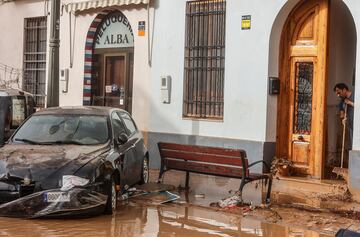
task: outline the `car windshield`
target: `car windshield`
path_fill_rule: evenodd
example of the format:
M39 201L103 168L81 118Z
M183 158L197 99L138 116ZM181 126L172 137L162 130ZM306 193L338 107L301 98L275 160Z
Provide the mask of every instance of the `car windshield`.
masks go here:
M12 140L15 142L20 142L34 144L69 144L92 145L105 143L109 138L107 120L106 116L86 115L35 115L25 122L16 133Z

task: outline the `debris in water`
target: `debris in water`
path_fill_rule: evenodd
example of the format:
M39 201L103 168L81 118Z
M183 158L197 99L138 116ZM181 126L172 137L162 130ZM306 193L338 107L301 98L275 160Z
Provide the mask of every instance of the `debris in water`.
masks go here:
M162 191L160 192L146 193L143 195L137 197L136 199L139 200L146 201L147 204L158 205L174 201L179 199L181 198L177 195L168 191Z
M205 198L205 194L195 194L195 196L194 194L195 198Z
M223 199L217 202L217 205L222 208L230 208L234 206L238 206L243 203L242 197L240 192L236 192L235 195L229 197L225 199Z
M175 187L172 185L157 183L150 182L152 183L148 183L141 185L136 185L135 188L137 191L150 192L156 192L167 191L171 191L175 190Z
M34 193L7 203L0 205L0 216L9 217L34 218L61 217L87 217L101 214L104 210L107 199L107 195L102 194L97 192L82 188L73 188L67 191L62 191L59 189L48 190Z

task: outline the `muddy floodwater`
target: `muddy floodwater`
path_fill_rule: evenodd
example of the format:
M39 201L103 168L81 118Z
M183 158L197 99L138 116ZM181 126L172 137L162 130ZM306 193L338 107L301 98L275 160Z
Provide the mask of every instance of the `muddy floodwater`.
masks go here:
M274 224L263 223L257 220L242 217L234 214L219 212L209 209L181 204L167 204L154 206L140 205L136 203L127 203L119 206L117 212L112 216L101 216L92 218L75 220L32 220L0 218L0 236L18 236L35 237L44 236L48 237L81 236L104 236L111 237L144 236L148 237L155 236L159 237L180 236L192 237L203 236L267 236L275 237L288 236L322 237L327 235L297 228L286 227Z

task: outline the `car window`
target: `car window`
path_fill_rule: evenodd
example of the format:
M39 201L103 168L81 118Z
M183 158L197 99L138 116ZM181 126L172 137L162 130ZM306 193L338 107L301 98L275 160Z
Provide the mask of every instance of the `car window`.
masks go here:
M126 127L128 130L130 134L132 134L137 130L136 126L131 118L127 113L121 112L119 113L124 122Z
M117 137L122 133L128 134L127 133L123 124L119 116L116 112L113 112L111 118L113 129L115 139Z
M85 115L35 115L25 122L15 134L12 140L16 142L43 143L47 144L56 143L70 143L87 145L100 144L108 142L108 130L107 119L105 116Z
M26 116L26 104L25 97L17 96L16 97L12 97L12 109L11 124L11 128L16 128L25 120Z

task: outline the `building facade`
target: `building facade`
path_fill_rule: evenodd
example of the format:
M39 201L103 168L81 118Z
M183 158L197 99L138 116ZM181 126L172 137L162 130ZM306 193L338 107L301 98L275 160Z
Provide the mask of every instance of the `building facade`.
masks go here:
M60 105L99 105L120 107L130 112L145 135L151 156L151 167L159 167L160 161L156 143L163 141L246 149L250 162L261 159L271 161L275 156L289 159L295 164L295 175L306 176L315 179L330 179L333 166L339 166L342 129L337 107L338 100L333 91L335 83L345 82L353 92L358 91L359 53L357 42L360 17L360 2L356 0L205 0L198 1L174 0L149 0L77 1L63 0L60 22ZM45 103L40 99L46 95L45 84L47 77L47 49L43 43L49 41L48 31L50 22L48 1L20 1L3 2L0 6L0 19L0 27L4 33L0 39L0 63L22 71L21 81L24 89L39 95L39 107ZM358 94L355 94L354 134L349 159L350 185L355 190L360 190L360 143ZM254 169L260 172L261 166Z

